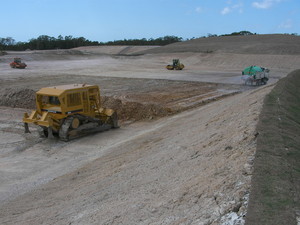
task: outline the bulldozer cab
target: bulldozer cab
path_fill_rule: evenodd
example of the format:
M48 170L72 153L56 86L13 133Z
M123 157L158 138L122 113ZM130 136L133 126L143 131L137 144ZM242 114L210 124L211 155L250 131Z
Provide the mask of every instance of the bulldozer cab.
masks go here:
M99 87L90 85L89 86L79 85L60 85L62 86L43 88L36 93L36 100L37 110L40 115L43 112L47 112L65 115L76 113L88 114L92 117L97 109L98 111L100 107L100 98Z
M41 101L43 107L44 106L51 105L60 106L60 101L58 96L53 96L41 95L37 95L38 100L39 104Z
M51 96L39 94L37 94L36 99L38 112L42 113L43 111L46 112L61 113L62 111L60 101L58 96Z
M179 59L173 59L173 66L176 67L179 63Z
M14 58L14 62L17 63L21 63L21 58Z
M185 67L184 66L181 62L180 64L180 60L178 59L173 59L173 63L171 65L167 65L166 68L169 70L181 70Z
M49 104L56 105L60 105L60 102L58 97L56 96L48 96L48 100Z
M56 105L60 105L59 97L58 95L50 94L41 93L39 90L36 94L37 100L38 103L42 103L42 105L46 105L51 104Z

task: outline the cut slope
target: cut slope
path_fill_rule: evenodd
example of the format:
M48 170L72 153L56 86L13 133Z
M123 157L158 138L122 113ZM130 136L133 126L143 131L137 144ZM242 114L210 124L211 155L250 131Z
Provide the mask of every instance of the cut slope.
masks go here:
M215 52L228 53L251 54L260 54L291 55L300 54L300 36L277 34L271 35L260 35L238 36L225 36L217 37L201 38L183 42L180 42L157 48L152 49L142 52L146 54L153 53L165 53L188 52L195 52L208 53Z
M299 197L300 187L300 148L300 88L300 70L296 70L283 79L279 81L277 85L265 99L264 106L260 118L258 129L259 134L257 142L257 151L254 166L254 173L252 181L252 188L250 197L249 210L247 216L247 225L252 225L261 224L268 225L297 224L296 216L300 217L300 201Z
M97 54L118 55L134 55L138 52L142 51L146 51L153 48L157 48L159 46L129 46L123 45L121 46L116 45L112 46L87 46L75 48L73 49L75 50L82 51L80 52L91 54Z

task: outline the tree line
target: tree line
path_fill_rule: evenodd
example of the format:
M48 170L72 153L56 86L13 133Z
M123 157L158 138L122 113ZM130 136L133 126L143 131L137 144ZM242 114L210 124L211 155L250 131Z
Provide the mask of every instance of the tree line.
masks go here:
M154 39L152 38L148 39L144 38L140 39L128 39L111 41L103 43L100 43L100 45L156 45L161 46L183 41L183 38L174 36L163 36L165 37L161 37Z
M38 50L61 49L69 49L78 47L83 46L89 46L112 45L158 45L160 46L182 41L182 37L171 36L167 36L154 39L152 38L148 39L144 38L140 39L128 39L105 42L91 41L83 37L73 37L70 35L64 37L60 35L56 38L45 35L42 35L37 38L33 38L26 42L16 42L12 37L0 38L0 50L4 51L5 50L15 50L22 51L30 49L31 50Z
M83 46L87 46L98 45L99 43L95 41L90 41L83 37L74 37L70 35L64 37L60 35L56 38L45 35L42 35L37 38L33 38L31 39L27 42L16 42L13 38L9 37L3 38L0 37L0 50L17 50L21 51L29 49L32 50L39 50L60 49L68 49Z
M91 41L83 37L74 37L70 35L64 37L60 35L56 38L45 35L40 35L39 37L30 39L28 42L16 42L12 37L0 38L0 51L11 50L23 51L26 50L38 50L61 49L69 49L82 46L90 46L113 45L154 45L161 46L183 41L183 37L171 36L167 36L161 37L154 39L152 38L148 39L144 38L140 39L128 39L111 41L105 42ZM221 36L226 36L249 35L257 35L249 31L240 31L238 32L234 32L230 34L217 35L215 34L208 34L207 36L197 37L199 38L203 38ZM186 40L191 40L196 38L194 37ZM290 34L293 35L298 35L296 34Z

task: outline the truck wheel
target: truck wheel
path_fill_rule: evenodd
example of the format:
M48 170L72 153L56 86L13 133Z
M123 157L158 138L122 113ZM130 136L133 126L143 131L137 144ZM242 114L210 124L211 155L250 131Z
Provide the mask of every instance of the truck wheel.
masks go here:
M262 83L263 85L267 84L267 79L265 78L262 79Z

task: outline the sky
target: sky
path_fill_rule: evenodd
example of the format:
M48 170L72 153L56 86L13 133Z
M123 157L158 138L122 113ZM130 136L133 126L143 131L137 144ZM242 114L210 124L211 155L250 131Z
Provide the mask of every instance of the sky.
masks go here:
M0 0L0 38L12 37L17 42L26 42L41 35L46 35L57 38L60 34L64 37L70 35L74 37L83 37L89 40L103 42L126 39L157 38L169 35L180 37L184 39L196 38L213 34L221 35L241 31L248 31L259 34L288 33L295 33L300 35L300 0L16 0L12 1L6 0Z

